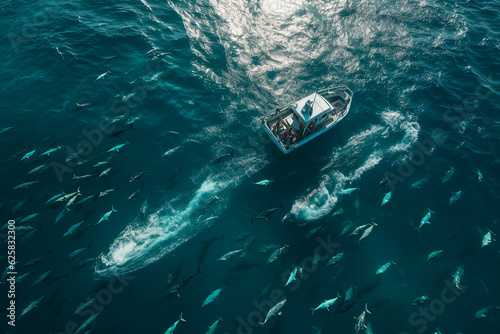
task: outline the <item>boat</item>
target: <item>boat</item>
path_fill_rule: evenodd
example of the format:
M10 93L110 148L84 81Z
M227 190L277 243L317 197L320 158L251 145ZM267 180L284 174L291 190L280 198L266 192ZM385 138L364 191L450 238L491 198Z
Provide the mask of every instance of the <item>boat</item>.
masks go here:
M348 87L342 86L338 86L321 90L313 93L289 105L283 109L277 108L275 112L270 116L262 119L262 126L272 140L284 154L288 154L303 145L331 129L336 125L348 114L351 104L353 93Z

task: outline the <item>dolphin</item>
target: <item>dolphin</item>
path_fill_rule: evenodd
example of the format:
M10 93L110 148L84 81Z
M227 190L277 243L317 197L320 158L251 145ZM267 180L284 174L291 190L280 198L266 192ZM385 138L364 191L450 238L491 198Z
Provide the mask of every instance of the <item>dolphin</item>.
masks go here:
M489 310L495 307L495 308L500 309L500 307L494 305L492 306L486 307L479 310L475 313L474 319L486 318Z
M443 184L449 181L449 179L450 179L454 172L454 167L451 167L445 174L443 177L442 181L442 185Z
M29 215L25 217L20 221L19 220L19 224L26 222L36 217L41 213L39 211L38 213L34 213ZM17 228L16 229L17 231Z
M77 190L78 191L67 194L61 195L63 196L59 196L53 201L57 202L61 202L69 200L76 195L81 195L80 188L79 186Z
M27 160L35 153L36 149L36 148L31 151L27 153L22 157L20 161Z
M55 220L55 225L61 218L62 220L62 218L68 210L65 207L57 216Z
M362 235L358 241L358 243L362 240L370 235L373 229L377 224L373 223L371 223L369 227L366 229L364 231Z
M289 246L285 244L285 245L280 248L279 248L272 253L267 262L267 264L269 264L277 260L282 254L286 252L286 251Z
M332 215L333 218L335 216L343 213L343 208L339 208L339 209L335 211Z
M482 248L488 245L493 241L495 241L496 240L492 237L492 233L495 234L492 231L488 230L488 232L483 236L481 248Z
M27 173L26 175L31 175L37 173L39 173L49 168L51 166L47 163L46 163L44 164L43 164L34 168Z
M371 314L371 312L369 312L367 308L367 304L365 305L365 309L357 318L356 316L355 330L357 334L361 333L365 333L365 331L367 327L365 323L366 323L366 315L367 313Z
M259 185L266 186L270 183L274 181L275 180L271 180L265 179L263 180L262 180L258 182L257 182L253 184Z
M85 103L81 103L83 104L76 103L77 107L74 110L74 112L82 110L91 105L91 103L87 103L89 102Z
M143 188L141 188L137 190L130 195L127 199L127 201L133 200L134 199L139 195Z
M108 175L111 170L111 167L108 168L101 172L99 176L97 177L100 178Z
M437 250L439 251L434 251L429 254L426 262L428 262L436 260L441 257L444 253L444 250Z
M74 311L73 316L79 314L86 308L92 304L96 299L95 297L86 302L79 305L77 309Z
M431 213L433 213L429 208L427 213L421 220L419 227L415 228L416 229L420 232L421 227L422 227L426 224L430 224L432 223L428 220L431 218Z
M113 212L118 212L117 209L116 211L112 205L112 210L109 211L104 214L101 218L96 225L99 224L105 220L108 220L110 216Z
M264 322L259 322L259 325L264 326L273 316L282 314L281 310L286 302L287 300L288 299L284 299L284 300L276 304L271 308L267 314L265 319Z
M23 189L27 188L32 185L36 183L39 183L38 179L35 181L33 181L22 183L17 186L11 189L14 189L12 190L19 189Z
M91 316L84 322L80 326L76 331L75 333L77 334L79 333L95 320L100 313L96 313Z
M390 191L387 193L386 193L383 199L381 206L385 205L386 204L390 201L392 196L392 192Z
M262 213L252 218L251 219L252 224L255 220L264 219L270 219L270 216L275 212L281 209L282 207L282 203L279 208L272 208L268 209Z
M450 199L450 205L451 205L457 201L460 197L462 192L461 190L458 191L453 193Z
M98 167L106 165L112 162L109 162L111 161L106 160L104 161L99 162L92 166L94 167Z
M67 259L71 261L72 260L78 255L87 250L90 250L92 242L90 242L87 247L81 248L74 251L70 253L67 257Z
M327 264L326 267L337 264L343 257L345 253L346 252L340 252L332 257Z
M61 146L58 145L57 147L49 149L41 154L40 155L40 156L49 155L52 153L53 153L59 150L60 148L61 150Z
M415 298L412 302L410 306L414 306L419 305L425 303L425 302L430 300L430 298L431 297L423 295L425 296L420 296Z
M115 137L119 137L125 133L127 131L131 129L134 129L134 126L135 122L133 122L129 124L130 125L126 127L118 130L116 130L109 135L110 138Z
M117 145L113 147L106 151L107 152L119 152L119 149L123 148L126 145L130 143L126 142L125 143Z
M87 174L78 176L75 174L73 174L73 179L80 180L85 180L90 178L94 176L95 175L89 174Z
M181 262L175 267L171 269L170 268L169 274L167 280L167 284L166 288L168 289L178 278L179 277L182 270L183 263Z
M178 319L173 325L169 327L165 333L166 334L173 334L176 328L180 321L186 322L186 320L182 318L182 313L181 313Z
M393 264L397 264L393 261L391 261L387 263L378 268L375 274L375 275L379 275L385 273L385 271Z
M206 333L207 334L214 334L214 333L219 322L220 321L222 321L222 318L219 317L211 326L210 325Z
M464 291L462 286L461 285L461 281L464 274L464 270L463 266L459 266L454 274L453 276L452 274L453 280L453 286L454 286L458 289L463 292Z
M292 282L296 280L296 277L298 268L296 265L290 274L288 279L285 285L286 286L290 284Z
M2 134L14 128L15 127L9 126L11 127L6 127L1 129L0 132L0 134Z
M26 314L33 309L39 306L40 302L45 298L46 294L45 294L38 299L34 301L30 302L28 306L22 310L18 318L18 319L20 318Z
M172 148L166 151L162 156L163 157L167 156L173 153L179 149L181 147L179 146Z
M32 284L32 286L34 286L45 281L48 278L52 271L52 269L50 269L39 276Z
M228 153L226 153L218 156L212 159L211 162L212 164L219 163L225 158L230 156L234 156L234 148Z
M218 297L224 288L224 287L217 289L211 292L207 298L205 300L202 305L202 307L203 307L213 302L218 300Z
M225 261L230 259L236 255L244 251L242 250L244 249L238 249L240 250L236 250L230 251L221 256L217 261L217 262L221 261Z
M146 175L150 173L149 169L147 169L145 170L135 174L129 179L128 183L131 183L135 181L141 177L141 176Z
M478 182L479 183L483 180L483 176L480 170L478 169L475 171L477 172Z
M64 237L68 236L72 236L76 234L76 232L78 229L85 221L84 220L80 222L75 224L68 229L63 236Z
M180 297L180 293L179 295L180 290L186 286L192 278L194 278L197 274L201 273L200 268L201 267L198 267L197 272L194 273L189 276L184 278L172 288L169 292L166 297L167 298L173 295L176 295Z
M314 312L320 309L327 309L329 312L329 307L330 307L341 297L339 293L338 296L332 299L327 300L326 298L321 304L319 304L316 308L312 308L312 314L314 314Z
M339 192L339 194L350 194L356 190L358 190L358 188L346 188L348 189L344 189Z
M103 78L108 74L111 72L109 70L101 74L96 78L94 82L95 82Z

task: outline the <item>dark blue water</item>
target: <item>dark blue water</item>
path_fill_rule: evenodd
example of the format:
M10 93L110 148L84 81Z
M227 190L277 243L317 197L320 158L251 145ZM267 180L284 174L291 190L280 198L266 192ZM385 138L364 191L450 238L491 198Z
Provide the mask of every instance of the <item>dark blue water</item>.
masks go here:
M500 107L500 4L496 1L360 1L144 1L91 1L3 1L2 17L0 125L2 189L0 212L3 227L10 218L16 222L16 277L29 273L15 285L15 299L7 296L9 284L2 280L2 333L73 333L90 318L77 333L164 333L183 314L175 333L204 333L221 316L214 333L355 333L356 318L367 308L359 333L453 333L500 333L500 280L498 234ZM323 87L345 84L355 92L349 115L335 129L290 154L283 155L260 128L260 118ZM260 326L270 308L286 298L281 313ZM178 295L166 298L173 285L195 274ZM7 323L8 304L16 300L15 328ZM310 310L338 295L343 296L328 310ZM202 308L203 301L214 290L224 287L217 300ZM266 264L272 251L289 245L276 262ZM8 263L6 241L0 254L2 274ZM230 261L216 261L227 252L244 249ZM46 205L51 197L63 192L74 196ZM337 265L325 267L330 258L341 251L344 255ZM83 221L74 237L62 237L71 226ZM181 271L171 287L167 288L169 274L178 267ZM284 287L293 268L302 268L292 284ZM250 221L272 207L278 209L267 218ZM444 250L437 260L426 262L430 252ZM419 296L430 297L421 306L409 306ZM384 274L376 275L378 267L394 261ZM369 223L358 235L348 236L354 228ZM213 159L234 149L234 153L213 164ZM351 308L343 300L352 286ZM454 284L452 276L463 269L460 283ZM254 184L264 179L274 180L267 187ZM37 305L19 318L28 305L38 299ZM84 248L74 259L67 259L71 251ZM429 223L416 230L431 209ZM78 307L89 300L91 305L74 315ZM493 241L481 247L489 230ZM50 269L48 277L38 284L33 283ZM385 194L391 192L391 200L381 207ZM342 237L340 232L350 223L353 227ZM7 224L1 231L2 241L7 239ZM247 231L249 236L241 241L232 241ZM486 308L486 317L478 317L477 311ZM145 173L130 183L132 176Z

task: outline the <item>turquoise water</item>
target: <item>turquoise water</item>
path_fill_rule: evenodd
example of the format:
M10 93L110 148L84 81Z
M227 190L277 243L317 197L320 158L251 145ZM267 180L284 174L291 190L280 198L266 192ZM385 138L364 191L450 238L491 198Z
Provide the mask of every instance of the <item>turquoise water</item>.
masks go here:
M500 6L497 1L358 1L149 1L119 2L6 1L2 5L1 130L2 193L0 211L4 225L10 218L17 222L17 276L30 273L16 284L16 314L44 295L37 306L17 320L15 329L2 320L2 333L74 333L87 319L91 320L78 333L164 333L183 314L174 333L203 333L221 316L214 333L355 333L356 318L367 308L366 324L375 333L436 333L499 333L500 308L490 307L485 318L474 319L478 310L500 304L498 227L499 104L500 78L499 24ZM338 127L287 156L280 153L260 127L260 118L314 91L330 85L346 85L355 92L350 112ZM179 294L167 298L169 274L178 270L177 282L195 274ZM286 297L282 313L259 326L270 308ZM78 192L82 193L65 207L69 199L45 204L54 195ZM328 310L310 310L338 295L343 296ZM209 293L223 287L218 300L201 307ZM277 261L267 264L272 251L289 245ZM227 252L244 249L230 261L216 261ZM329 258L342 251L345 255L336 265L326 266ZM462 267L461 291L454 287L453 276ZM284 287L293 268L300 267L296 281ZM355 227L374 222L356 236L348 236ZM96 298L81 314L73 314L80 304ZM437 260L426 262L430 252L445 250ZM409 306L419 296L430 297L421 306ZM492 231L492 242L481 248L487 230ZM75 237L62 236L81 221ZM379 267L395 261L382 275L374 274ZM2 284L2 299L8 307L7 284ZM275 207L268 219L252 219ZM326 257L311 265L316 250ZM39 276L51 270L46 280L33 286ZM0 257L7 267L7 243ZM274 181L265 187L254 184L265 179ZM24 266L39 255L45 255L33 265ZM235 151L214 164L214 158L230 152ZM430 210L429 223L418 228ZM67 255L84 247L71 261ZM381 206L384 197L391 191L390 201ZM344 300L352 287L351 303ZM339 236L351 222L352 229ZM247 231L249 236L232 241Z

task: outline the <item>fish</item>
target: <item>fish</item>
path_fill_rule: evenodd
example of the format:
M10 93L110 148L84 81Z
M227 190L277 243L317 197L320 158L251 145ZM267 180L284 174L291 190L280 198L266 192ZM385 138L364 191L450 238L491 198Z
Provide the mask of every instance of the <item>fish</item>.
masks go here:
M99 193L98 198L100 198L104 196L109 194L115 190L116 189L108 189Z
M327 264L326 267L337 264L343 257L345 253L346 252L340 252L332 257Z
M351 221L348 222L348 223L343 229L340 234L340 236L343 236L347 234L351 230L353 226L353 222Z
M281 204L279 208L271 208L256 216L251 219L252 224L255 220L266 219L270 219L270 216L275 212L283 208Z
M94 82L99 81L97 80L103 79L106 75L110 73L109 69L108 71L105 72L101 74L96 78Z
M99 224L105 220L108 220L110 216L113 212L118 212L117 209L116 211L112 205L112 210L109 211L104 214L101 218L96 225Z
M126 131L136 129L134 128L135 122L133 122L129 124L126 125L130 125L124 128L113 131L108 137L112 138L115 137L119 137L123 135Z
M339 194L350 194L356 190L358 190L358 188L346 188L348 189L344 189L339 192Z
M480 170L478 169L475 171L477 172L478 182L479 183L483 180L483 176Z
M25 315L33 309L39 306L40 302L45 298L46 294L45 294L38 299L29 303L27 307L22 310L18 318L19 319L23 316Z
M98 167L106 165L112 162L109 162L111 161L106 160L104 161L99 162L92 166L94 167Z
M428 209L428 211L424 217L421 220L419 227L415 228L416 229L420 232L421 227L422 227L426 224L430 224L432 223L428 220L431 218L431 213L435 213Z
M335 211L332 215L333 218L335 216L343 213L343 208L339 208L339 209Z
M34 213L29 215L25 217L20 221L19 220L19 224L29 221L36 217L41 213L39 211L38 213ZM17 231L17 228L16 229Z
M57 216L55 220L55 224L64 216L67 211L67 210L65 207Z
M200 267L198 267L197 272L196 272L185 278L184 278L172 288L169 292L166 297L167 298L171 296L176 295L180 297L180 293L179 295L180 290L186 286L192 278L193 279L197 274L201 274Z
M133 199L137 198L138 194L139 195L143 188L141 188L139 189L134 192L129 196L128 195L127 201L133 200Z
M375 275L379 275L385 273L388 268L393 264L397 264L393 261L391 261L387 263L378 268L375 274Z
M114 146L106 151L107 153L112 152L119 152L119 150L128 144L130 143L126 142L125 143Z
M148 211L148 202L147 197L141 206L140 211L139 209L139 213L143 220L144 218L145 220L147 209Z
M1 129L0 132L0 134L2 134L14 128L15 127L9 126L11 127L6 127Z
M52 271L52 269L50 269L39 276L32 284L32 286L34 286L43 282L49 277Z
M463 292L464 287L461 286L461 281L464 274L464 270L463 266L458 266L456 272L452 275L453 279L453 286L454 286L458 289Z
M355 330L357 334L364 333L367 327L366 324L366 315L367 313L371 314L371 312L369 312L367 308L367 303L365 306L365 310L356 318L355 329Z
M170 288L170 287L178 278L179 277L182 270L183 263L181 262L175 267L170 270L167 280L167 284L166 289Z
M62 147L58 145L57 147L49 149L46 151L40 154L40 156L42 156L46 155L50 156L50 154L55 152L62 148Z
M266 186L275 180L271 180L265 179L263 180L262 180L258 182L257 182L253 184L259 185Z
M51 166L47 163L46 163L44 164L43 164L34 168L27 173L27 175L31 175L37 173L39 173L49 168Z
M79 305L77 309L74 311L73 316L78 315L89 306L96 301L96 298L94 297L86 302Z
M14 206L12 210L12 214L15 214L22 206L26 201L27 200L24 200L20 202Z
M163 157L167 156L173 153L179 149L180 147L181 146L176 146L178 147L175 147L166 151L162 156Z
M220 294L224 288L225 287L217 289L213 291L209 294L209 295L205 300L202 305L202 307L203 307L215 301L217 301Z
M64 237L70 236L74 236L77 232L80 227L85 222L84 220L75 224L68 229L63 236Z
M25 189L33 185L34 184L39 183L38 178L37 180L28 182L25 182L18 185L11 189L14 189L12 190L21 189Z
M385 205L386 204L391 200L392 196L392 192L390 191L387 193L386 193L383 199L381 206Z
M410 306L416 306L425 303L425 302L430 300L430 297L425 295L424 296L420 296L415 298L412 302Z
M462 191L460 190L452 194L451 198L450 199L450 203L449 201L450 205L451 205L457 201L460 198Z
M217 261L218 262L222 261L226 261L230 259L236 255L244 251L242 250L244 249L238 249L240 250L236 250L230 251L221 256Z
M314 235L319 231L321 230L321 227L316 227L318 228L315 228L309 231L305 236L305 238L306 240L310 238Z
M75 334L77 334L79 333L89 325L93 322L94 322L97 317L100 313L96 313L92 315L88 318L88 319L84 321L76 331ZM85 333L86 334L89 332Z
M315 308L311 308L313 316L314 314L314 312L321 309L326 309L330 312L329 307L330 307L335 304L336 301L341 297L339 293L338 296L332 299L327 300L326 298L321 304L320 304Z
M73 179L80 180L85 180L90 178L94 176L95 175L90 174L86 174L84 175L78 176L75 174L73 174Z
M298 272L298 268L296 265L290 274L288 279L285 285L286 286L290 284L294 281L296 280L297 270Z
M453 174L454 172L454 167L451 167L445 174L442 179L442 184L443 184L449 181L449 180Z
M495 241L495 240L492 236L493 231L488 230L488 232L483 236L481 248L482 248L488 245L493 241Z
M180 321L185 322L186 322L186 320L182 318L182 313L181 313L178 319L174 324L169 327L165 333L166 334L173 334L176 328Z
M373 226L370 223L369 224L365 224L357 227L351 232L349 236L352 236L357 235L362 231L366 229L371 226Z
M6 277L8 273L13 271L16 269L14 269L17 264L20 261L16 261L14 264L10 265L7 266L4 272L0 281L3 282Z
M72 252L66 257L67 259L67 260L71 261L78 255L85 251L90 250L92 242L90 242L87 247L81 248L76 250Z
M500 307L494 305L492 306L486 307L479 310L475 313L474 319L486 318L487 316L488 311L494 308L500 309Z
M358 243L362 240L370 235L373 229L377 224L373 223L371 223L369 227L366 229L364 231L362 235L358 241Z
M285 245L279 248L272 253L267 262L267 264L269 264L276 261L282 254L286 252L286 251L289 246L285 244Z
M110 170L111 172L111 167L108 168L101 172L99 176L97 177L99 178L109 175Z
M225 158L227 157L234 156L234 148L228 153L226 153L218 156L212 159L211 162L212 164L219 163Z
M27 153L22 157L20 161L28 160L35 152L37 150L36 148L31 151Z
M91 103L84 103L82 104L76 103L77 107L74 110L74 112L82 110L91 105Z
M76 203L76 205L82 205L90 201L91 200L95 200L97 198L98 194L95 194L85 197Z
M137 180L144 175L149 174L150 172L148 168L147 170L145 170L133 175L129 180L128 183L131 183Z
M214 334L217 326L220 320L221 322L222 320L223 319L219 317L211 326L209 326L207 331L206 334Z
M272 307L267 314L265 319L264 322L259 322L260 325L263 326L273 317L277 315L281 315L282 314L281 310L285 304L287 300L287 299L282 300L284 301L279 302Z
M444 250L437 250L439 251L434 251L429 254L426 262L434 261L440 258L444 255Z
M77 190L77 191L57 197L54 201L59 202L61 202L69 200L75 196L76 195L81 195L80 188L79 186Z
M425 183L428 181L429 177L425 178L419 180L415 182L411 185L410 185L409 189L415 189L419 188Z

